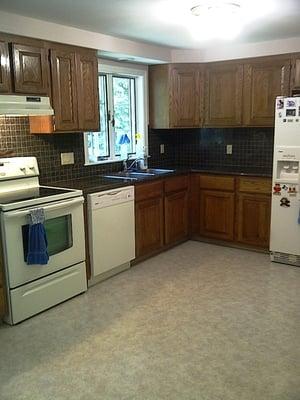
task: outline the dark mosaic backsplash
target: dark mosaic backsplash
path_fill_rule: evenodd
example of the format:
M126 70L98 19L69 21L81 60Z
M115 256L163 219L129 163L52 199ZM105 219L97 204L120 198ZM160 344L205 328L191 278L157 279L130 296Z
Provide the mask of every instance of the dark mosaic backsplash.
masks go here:
M264 173L271 173L273 148L273 128L236 128L232 129L202 129L180 130L149 130L149 152L151 156L148 163L154 167L216 168L245 168L254 167ZM121 163L113 163L84 167L84 154L83 133L71 133L51 135L30 135L28 117L10 118L0 117L0 151L13 151L15 156L37 156L40 172L40 178L42 182L52 182L94 176L108 172L121 170ZM74 165L62 166L60 162L60 152L74 152ZM225 155L226 144L233 144L233 155ZM161 155L158 148L162 142L165 146L165 154Z
M28 118L24 117L13 118L9 117L0 117L0 151L13 151L15 156L36 156L37 158L40 171L40 178L42 182L53 182L61 180L69 180L84 177L89 177L108 172L117 171L121 168L120 163L113 163L84 167L84 146L82 133L70 133L50 135L33 135L29 133L29 125ZM74 152L74 165L66 165L62 166L60 160L60 152Z
M201 129L179 130L149 130L149 151L151 155L150 162L152 166L170 167L207 168L218 168L223 167L236 169L241 168L254 168L264 173L271 173L272 168L274 128L229 128L223 129L203 128ZM226 144L232 144L232 155L226 155ZM160 144L165 144L165 154L160 154Z

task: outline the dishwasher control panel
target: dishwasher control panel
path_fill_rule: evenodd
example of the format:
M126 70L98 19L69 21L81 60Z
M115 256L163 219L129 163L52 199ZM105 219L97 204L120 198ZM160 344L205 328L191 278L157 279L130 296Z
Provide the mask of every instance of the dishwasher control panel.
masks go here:
M128 187L123 187L105 191L94 193L88 195L88 203L89 207L93 210L97 209L111 206L131 201L134 201L134 186L126 186Z

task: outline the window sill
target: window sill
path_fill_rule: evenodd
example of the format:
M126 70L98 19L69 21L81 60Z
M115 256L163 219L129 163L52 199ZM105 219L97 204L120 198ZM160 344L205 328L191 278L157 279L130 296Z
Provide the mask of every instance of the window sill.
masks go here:
M85 163L84 166L92 166L105 164L118 163L124 162L123 161L123 159L108 159L106 160L100 161L92 163ZM133 160L137 158L137 156L135 155L133 155L129 157L128 156L128 160Z

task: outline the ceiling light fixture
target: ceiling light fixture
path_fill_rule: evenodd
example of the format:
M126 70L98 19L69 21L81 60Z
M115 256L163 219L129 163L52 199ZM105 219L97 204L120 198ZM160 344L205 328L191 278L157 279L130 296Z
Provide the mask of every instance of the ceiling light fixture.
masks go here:
M224 1L216 1L218 2L207 1L192 7L191 9L191 13L195 16L200 16L209 13L216 13L223 12L233 14L237 13L240 9L241 5L237 3Z
M233 2L222 0L204 0L190 9L190 10L194 18L191 22L190 29L193 35L199 40L206 40L218 38L223 39L233 39L239 34L242 29L241 18L241 10L242 12L241 2L237 0Z

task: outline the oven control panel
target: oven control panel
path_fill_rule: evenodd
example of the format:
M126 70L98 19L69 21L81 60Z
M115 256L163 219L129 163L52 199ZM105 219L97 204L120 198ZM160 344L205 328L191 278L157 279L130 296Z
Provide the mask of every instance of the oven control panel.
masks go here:
M13 157L9 158L0 158L0 180L4 180L21 178L28 177L35 177L39 175L38 165L35 157Z

